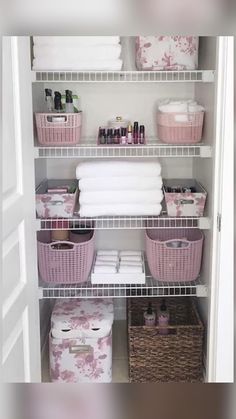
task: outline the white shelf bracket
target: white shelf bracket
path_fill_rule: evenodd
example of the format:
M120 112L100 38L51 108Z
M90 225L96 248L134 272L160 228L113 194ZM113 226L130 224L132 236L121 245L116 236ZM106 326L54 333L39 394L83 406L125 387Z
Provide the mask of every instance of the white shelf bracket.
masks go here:
M43 299L43 289L44 288L40 287L38 289L38 296L39 300Z
M39 158L39 151L38 147L34 147L34 157L35 159Z
M35 71L31 71L31 80L32 82L36 82L36 72Z
M215 78L215 71L211 70L204 70L202 73L202 81L205 82L214 82Z
M208 295L208 287L206 285L202 284L201 285L197 285L196 288L196 296L199 297L207 297Z
M205 147L201 147L200 150L200 157L205 158L211 158L212 156L212 147L210 146L203 146Z
M35 230L36 232L41 230L41 220L40 219L36 219L35 222Z
M198 225L199 229L205 230L209 230L211 227L211 219L208 217L200 217L198 221Z

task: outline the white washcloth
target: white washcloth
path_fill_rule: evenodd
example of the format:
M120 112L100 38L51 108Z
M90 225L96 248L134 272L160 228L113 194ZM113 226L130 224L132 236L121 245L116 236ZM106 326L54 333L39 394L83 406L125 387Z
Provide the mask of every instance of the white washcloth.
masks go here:
M120 266L142 266L142 262L134 261L121 261L120 264Z
M82 61L111 60L115 60L120 58L121 50L121 44L115 45L108 45L86 46L50 46L46 45L40 46L35 45L33 49L34 57L40 60L44 60L47 62L48 59L52 59L58 61L60 60L63 66L64 63L68 61L71 63Z
M159 108L160 111L163 112L167 113L178 112L187 112L188 110L188 104L186 103L174 104L170 104L170 103L168 104L160 105Z
M84 162L79 163L76 169L76 175L77 179L86 178L102 177L133 176L146 177L155 176L159 176L161 172L161 164L157 161L140 161L110 160L106 161L102 160L98 160L94 161L90 161Z
M102 260L96 260L95 265L96 266L101 266L105 265L112 266L117 266L117 263L112 261Z
M127 250L123 251L119 251L121 252L119 254L121 258L124 256L140 256L141 258L142 252L140 251Z
M96 260L97 261L104 261L108 262L108 261L116 263L118 262L118 256L114 255L97 255Z
M141 256L137 255L124 255L122 256L121 257L121 261L131 262L132 261L141 262L142 260Z
M117 251L119 250L98 250L97 252L97 256L105 256L109 255L110 256L114 256L118 257L119 252Z
M113 274L117 272L117 270L115 266L105 265L106 264L102 265L95 265L94 268L94 273L108 273Z
M142 266L120 266L119 269L119 273L125 274L124 273L130 274L133 273L142 273L143 271Z
M161 204L148 204L142 203L144 204L119 204L113 205L115 204L109 205L110 204L104 205L81 205L79 211L80 217L87 217L110 216L149 216L153 215L154 216L158 216L161 212L162 208Z
M94 190L92 191L106 190L104 191L111 190L140 190L138 191L145 190L157 190L162 188L162 180L161 176L151 177L142 177L138 175L131 177L120 177L122 176L114 177L101 177L97 178L97 177L86 178L80 179L79 183L79 187L80 191L89 191Z
M77 46L82 45L115 45L119 43L120 41L120 37L118 36L63 36L35 36L34 35L33 40L34 45L40 45L63 46L69 46L73 45Z
M33 59L33 70L37 71L57 71L55 70L70 71L117 71L121 70L123 62L121 59L117 59L111 60L108 59L104 60L87 60L82 61L75 59L68 61L51 57L46 58L37 58Z
M159 204L163 199L163 194L162 190L138 191L114 191L111 190L107 191L92 191L86 192L84 191L80 192L79 201L80 205L89 204L94 204L92 205L101 204L108 204L131 203L146 204L150 203L155 204Z

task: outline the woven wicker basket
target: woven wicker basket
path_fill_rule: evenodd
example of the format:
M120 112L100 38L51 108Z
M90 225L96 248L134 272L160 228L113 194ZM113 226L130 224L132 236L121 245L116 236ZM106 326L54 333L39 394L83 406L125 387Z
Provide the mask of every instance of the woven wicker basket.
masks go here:
M167 298L167 304L170 314L170 319L167 335L159 334L159 326L150 327L144 326L143 314L151 300L154 309L158 310L161 302L154 298L128 299L128 331L129 353L129 370L130 382L136 383L151 382L201 382L203 375L203 337L204 329L196 308L195 304L191 299L179 297L177 298Z

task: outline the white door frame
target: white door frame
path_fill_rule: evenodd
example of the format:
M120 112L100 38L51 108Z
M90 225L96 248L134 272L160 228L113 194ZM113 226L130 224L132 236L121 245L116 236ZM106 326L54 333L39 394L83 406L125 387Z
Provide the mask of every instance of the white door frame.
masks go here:
M233 131L234 127L233 106L233 92L234 88L233 69L233 48L234 38L232 37L219 37L218 44L217 84L216 95L216 150L214 190L213 238L212 280L210 293L211 297L209 313L207 380L209 382L233 382L234 362L233 363L234 349L234 336L233 321L234 313L233 270L233 208L234 204L233 193L234 189L233 174L233 162L234 144Z

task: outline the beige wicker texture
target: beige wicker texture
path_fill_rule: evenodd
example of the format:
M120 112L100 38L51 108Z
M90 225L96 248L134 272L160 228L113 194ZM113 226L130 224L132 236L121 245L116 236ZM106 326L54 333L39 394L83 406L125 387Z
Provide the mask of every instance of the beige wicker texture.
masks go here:
M203 338L204 328L199 316L194 302L188 298L177 297L166 299L166 303L170 313L170 319L167 335L159 334L159 326L150 327L144 326L143 314L151 300L153 309L158 310L161 303L160 299L151 298L133 299L128 299L128 330L129 352L129 370L130 382L136 383L153 382L202 382L203 376Z

